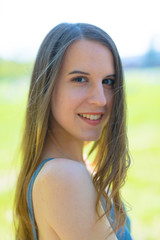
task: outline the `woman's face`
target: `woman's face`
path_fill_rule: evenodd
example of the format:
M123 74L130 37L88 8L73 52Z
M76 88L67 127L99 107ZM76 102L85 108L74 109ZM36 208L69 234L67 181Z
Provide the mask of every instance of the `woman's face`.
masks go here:
M100 138L104 127L108 122L112 106L113 98L113 87L115 80L115 73L112 53L107 47L95 41L87 40L78 40L69 46L64 57L60 71L57 77L51 100L51 109L53 117L52 120L52 129L60 130L59 132L63 138L63 133L71 136L82 141L95 141Z

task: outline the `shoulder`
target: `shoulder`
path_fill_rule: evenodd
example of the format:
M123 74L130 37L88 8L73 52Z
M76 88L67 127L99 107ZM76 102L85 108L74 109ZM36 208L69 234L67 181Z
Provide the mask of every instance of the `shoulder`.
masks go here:
M62 183L67 180L69 181L73 181L74 184L74 182L73 180L77 181L84 178L83 177L90 179L90 176L85 166L81 163L77 161L61 158L56 158L46 163L41 170L37 177L37 183L50 183L54 184L55 182L58 183ZM82 176L81 177L81 178L78 177Z
M38 176L35 182L33 190L33 203L37 222L40 219L44 219L50 227L56 231L59 235L61 239L78 239L102 239L102 235L106 233L106 227L109 228L109 224L107 221L107 226L103 222L96 223L97 219L95 208L97 194L91 178L86 168L82 163L71 160L63 159L55 159L45 164ZM105 222L108 220L105 217Z
M57 225L57 216L60 220L61 224L66 221L73 221L70 215L72 213L72 215L77 214L79 216L83 214L78 209L84 210L83 215L86 214L86 219L88 214L94 213L93 209L95 208L96 196L96 191L93 184L90 176L87 170L83 164L72 160L58 158L45 164L38 175L33 187L33 203L36 208L40 210L50 223L53 223L50 225ZM85 216L81 216L83 220ZM76 216L73 217L75 220ZM73 213L74 208L74 214Z
M82 196L86 195L86 198L92 198L92 199L96 198L96 191L91 178L85 166L81 163L76 161L66 159L58 158L60 159L55 159L45 164L38 175L33 187L33 194L35 194L39 197L43 197L47 196L51 199L54 198L53 200L57 205L56 200L57 200L58 201L63 198L64 200L66 197L66 203L71 197L75 197L79 195L78 200L79 201L81 201ZM56 195L56 199L55 198L55 193ZM56 194L58 193L59 195Z
M33 188L33 197L35 196L42 197L44 200L46 196L50 199L54 198L53 200L57 205L56 200L57 200L66 198L66 202L67 201L75 196L75 197L79 195L78 200L81 201L81 197L85 195L87 199L88 198L96 199L96 191L91 178L86 168L82 163L72 160L71 160L59 158L58 159L54 159L46 163L41 170L38 175L35 181ZM55 195L56 193L56 197L55 199Z

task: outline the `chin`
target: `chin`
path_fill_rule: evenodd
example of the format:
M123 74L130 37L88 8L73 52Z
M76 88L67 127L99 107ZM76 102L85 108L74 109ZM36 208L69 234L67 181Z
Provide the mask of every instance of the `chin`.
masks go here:
M93 136L88 136L84 138L83 137L83 141L98 141L100 139L101 135L93 135L95 136L91 135Z

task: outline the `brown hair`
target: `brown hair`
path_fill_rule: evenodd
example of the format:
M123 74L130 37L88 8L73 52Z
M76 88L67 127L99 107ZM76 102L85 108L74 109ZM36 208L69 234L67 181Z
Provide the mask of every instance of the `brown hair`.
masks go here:
M104 129L101 138L95 143L90 151L89 155L96 149L96 156L93 163L95 167L95 173L93 177L93 183L98 194L96 208L98 214L98 204L103 194L106 201L106 213L111 223L110 213L112 202L115 211L113 227L116 231L125 224L126 216L120 196L120 189L125 180L127 169L130 163L130 160L127 148L125 102L123 76L121 61L116 47L113 41L108 34L98 27L88 24L82 23L72 24L66 23L62 23L51 30L45 38L40 47L34 66L29 93L24 132L22 141L21 154L22 162L16 189L15 200L16 235L16 240L24 240L33 239L32 229L27 206L26 195L29 182L34 172L39 164L39 159L41 155L47 132L50 113L50 101L56 76L60 68L63 57L68 47L75 41L79 39L85 39L97 41L109 48L113 55L116 78L114 90L114 102L110 118L108 124Z

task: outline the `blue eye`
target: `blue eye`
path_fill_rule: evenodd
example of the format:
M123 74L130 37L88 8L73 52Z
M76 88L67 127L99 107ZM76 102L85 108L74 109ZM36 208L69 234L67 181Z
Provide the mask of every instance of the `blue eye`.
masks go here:
M102 82L102 83L107 85L110 86L114 86L115 82L115 80L111 79L104 79Z
M86 79L83 77L77 77L73 79L72 80L72 81L80 83L82 83L86 82Z

